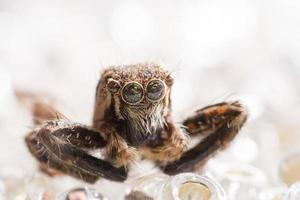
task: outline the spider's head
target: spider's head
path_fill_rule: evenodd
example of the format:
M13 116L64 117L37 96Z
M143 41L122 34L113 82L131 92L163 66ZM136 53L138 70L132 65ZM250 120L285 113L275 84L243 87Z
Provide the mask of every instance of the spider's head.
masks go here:
M122 66L112 67L108 69L104 72L104 78L106 86L106 92L111 95L120 109L134 109L132 110L140 109L144 110L153 108L161 104L168 106L170 101L169 96L171 87L173 83L173 80L169 72L163 69L158 65L146 63L147 64L141 64Z
M163 127L165 122L164 117L170 108L170 93L173 82L173 80L169 72L160 67L159 65L146 63L147 64L140 64L124 66L112 67L105 71L102 78L105 80L105 92L107 96L111 101L111 105L114 109L116 114L120 119L124 119L128 125L128 127L133 134L142 135L147 135L151 134L161 127Z

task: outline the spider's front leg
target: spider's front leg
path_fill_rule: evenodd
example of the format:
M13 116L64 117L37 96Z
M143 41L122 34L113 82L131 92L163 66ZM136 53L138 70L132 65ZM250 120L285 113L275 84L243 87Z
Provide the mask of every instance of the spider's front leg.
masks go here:
M43 125L27 135L26 142L30 151L38 160L40 162L43 169L48 169L47 172L51 174L51 169L55 172L59 172L67 174L91 183L95 182L100 177L115 181L124 181L127 177L127 170L123 167L116 167L109 162L95 157L87 153L86 149L94 149L104 147L107 145L107 141L102 137L101 133L83 125L77 123L73 123L65 120L55 120L44 123Z
M183 153L179 159L173 162L168 163L163 169L165 173L170 174L176 174L182 172L193 171L199 167L203 166L209 158L215 154L219 150L221 150L228 146L229 142L233 140L242 126L246 122L247 114L245 108L238 102L227 103L225 102L205 107L199 110L194 114L186 119L183 123L187 128L188 133L192 136L197 135L202 135L203 137L199 143L194 147L190 149Z

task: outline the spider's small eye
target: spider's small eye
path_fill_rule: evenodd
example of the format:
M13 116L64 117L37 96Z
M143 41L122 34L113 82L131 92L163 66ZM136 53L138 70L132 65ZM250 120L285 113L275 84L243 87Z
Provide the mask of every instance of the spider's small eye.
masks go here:
M146 89L147 93L147 98L151 101L158 101L162 99L164 97L165 93L165 84L160 80L153 80L149 82Z
M122 97L124 101L130 104L136 104L140 102L142 100L144 93L142 85L136 82L132 82L125 85L122 91Z
M118 93L119 90L121 86L120 85L118 81L111 79L112 80L108 80L107 84L107 88L110 92L114 94Z

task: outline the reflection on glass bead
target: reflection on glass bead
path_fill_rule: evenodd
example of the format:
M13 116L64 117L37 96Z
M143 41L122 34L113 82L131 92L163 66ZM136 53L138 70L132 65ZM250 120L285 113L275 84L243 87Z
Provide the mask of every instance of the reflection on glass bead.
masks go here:
M279 176L281 177L282 181L286 183L287 185L291 185L299 180L300 180L300 150L297 151L289 154L281 161L281 163L279 169Z
M130 183L132 186L131 190L127 193L129 194L131 192L137 192L135 191L141 192L145 195L152 198L156 199L157 196L156 195L160 193L161 190L169 179L170 178L166 175L157 173L153 172L155 173L151 173L145 176L142 176L135 179Z
M72 189L69 191L62 193L64 194L59 195L58 200L107 200L103 195L94 189L89 188L85 187L86 188L78 188Z
M254 167L250 165L231 165L233 166L228 166L227 170L225 170L222 178L221 179L221 185L223 185L228 195L229 199L234 200L238 200L242 199L245 200L249 200L256 199L258 194L262 188L266 183L266 178L263 172L257 168Z
M263 185L266 181L266 177L264 173L262 171L255 167L250 165L238 164L234 164L236 165L228 165L226 169L224 171L222 178L224 179L228 179L232 181L236 181L243 182L252 183L258 185Z
M193 173L184 173L173 177L164 187L161 191L159 198L161 200L218 200L226 200L227 198L223 189L220 185L213 180L207 177L198 175Z
M106 200L106 198L101 194L95 190L93 189L89 189L85 191L87 192L87 195L89 200Z
M141 191L136 191L132 190L125 196L125 200L154 200L153 198L148 196L148 195Z
M300 198L300 181L295 183L289 188L289 190L287 196L287 200L299 200Z
M287 191L287 187L283 186L275 187L266 189L259 194L259 200L285 200L286 193Z

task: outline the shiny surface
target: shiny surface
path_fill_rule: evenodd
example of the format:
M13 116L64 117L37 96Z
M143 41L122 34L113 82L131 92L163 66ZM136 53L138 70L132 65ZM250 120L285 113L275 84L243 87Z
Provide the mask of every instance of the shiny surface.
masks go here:
M208 187L202 184L190 182L189 182L182 184L179 189L179 196L180 200L210 200L212 195L212 194Z
M122 98L126 103L131 104L136 104L142 101L144 93L142 85L136 82L130 82L125 85L122 90Z
M297 182L293 184L290 188L288 192L286 200L299 200L300 198L300 182Z
M228 199L222 186L220 185L215 181L211 178L204 176L199 175L192 173L183 173L175 176L171 179L169 188L171 193L172 200L181 200L182 198L187 199L192 198L190 199L212 200L226 200Z
M146 95L149 100L155 102L160 100L164 97L166 88L165 84L160 80L153 80L149 82L146 88Z

